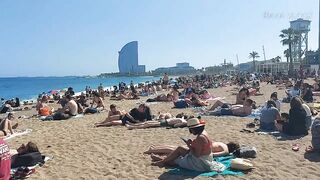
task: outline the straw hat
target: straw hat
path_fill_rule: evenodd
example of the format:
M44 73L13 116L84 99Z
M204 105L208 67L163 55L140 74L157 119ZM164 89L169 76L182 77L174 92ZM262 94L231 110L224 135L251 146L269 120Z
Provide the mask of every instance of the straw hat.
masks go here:
M205 122L202 120L197 119L199 118L192 118L188 120L187 123L188 128L193 128L203 126L205 125Z

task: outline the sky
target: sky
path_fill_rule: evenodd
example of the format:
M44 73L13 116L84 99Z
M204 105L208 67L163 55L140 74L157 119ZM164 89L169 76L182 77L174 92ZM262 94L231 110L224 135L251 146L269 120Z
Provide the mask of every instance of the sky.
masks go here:
M266 58L269 59L280 55L284 62L283 52L286 48L280 42L279 34L281 30L290 27L289 21L299 18L311 20L311 30L309 34L309 49L314 50L318 49L319 13L319 0L198 0L44 0L0 0L0 77L34 76L96 75L106 72L118 72L118 52L127 42L138 41L139 45L139 64L145 64L147 70L153 70L158 67L171 67L180 62L189 62L192 67L199 68L221 64L225 60L237 64L236 54L240 63L250 61L248 57L250 52L257 51L261 57L257 60L263 60L262 46L264 46Z

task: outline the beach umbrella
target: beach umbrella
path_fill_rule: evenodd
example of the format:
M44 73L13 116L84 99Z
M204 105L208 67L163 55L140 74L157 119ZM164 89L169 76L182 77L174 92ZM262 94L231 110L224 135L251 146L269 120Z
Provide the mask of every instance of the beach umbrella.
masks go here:
M59 93L59 90L51 90L47 93L51 94L55 94Z

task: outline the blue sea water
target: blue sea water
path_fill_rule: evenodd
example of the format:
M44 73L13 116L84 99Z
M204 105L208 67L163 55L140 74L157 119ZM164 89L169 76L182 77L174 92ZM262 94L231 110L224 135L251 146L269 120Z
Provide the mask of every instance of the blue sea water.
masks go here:
M123 77L101 78L96 78L74 77L20 77L4 78L0 78L0 97L5 99L9 99L13 98L18 97L23 100L34 99L38 96L37 95L43 92L47 93L51 90L57 90L64 89L69 87L73 87L75 92L79 92L84 91L86 86L90 86L93 89L97 89L97 88L101 82L104 87L109 87L114 85L118 85L119 82L124 82L129 85L132 79L134 84L149 81L156 81L160 79L160 77L146 76L142 76L138 77Z

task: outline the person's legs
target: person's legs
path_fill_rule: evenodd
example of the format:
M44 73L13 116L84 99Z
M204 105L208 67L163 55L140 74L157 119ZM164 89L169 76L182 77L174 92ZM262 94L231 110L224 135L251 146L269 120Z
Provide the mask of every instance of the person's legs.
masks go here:
M142 129L154 127L160 127L160 122L148 122L147 120L147 122L135 124L129 125L127 125L128 129Z
M170 154L165 158L162 160L152 163L152 165L157 166L171 165L175 165L174 160L175 160L181 156L185 156L189 151L189 150L183 147L180 146L177 148Z
M165 145L162 145L158 146L153 146L148 149L150 150L143 152L146 154L167 154L167 155L173 152L177 147L173 146Z
M223 105L225 103L221 102L223 101L217 100L214 104L209 110L210 111L214 110L218 107Z
M118 121L112 121L104 123L96 124L95 128L96 127L107 127L112 126L123 125L122 121L120 120L116 120Z

